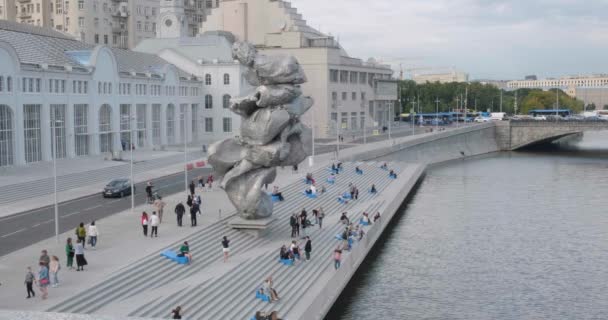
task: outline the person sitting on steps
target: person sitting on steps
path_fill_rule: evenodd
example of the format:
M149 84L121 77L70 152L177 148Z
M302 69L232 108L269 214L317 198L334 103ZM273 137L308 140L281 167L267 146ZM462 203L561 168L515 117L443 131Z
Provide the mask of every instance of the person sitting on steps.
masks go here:
M192 261L192 254L191 254L189 249L189 245L187 241L184 241L183 245L180 248L180 253L177 255L180 257L187 257L188 261L188 263L189 265Z
M389 177L391 177L395 179L397 178L397 174L391 169L389 173Z
M372 184L370 191L370 192L374 194L378 192L377 191L375 184Z
M343 212L340 218L340 222L345 225L347 225L351 222L349 222L349 218L347 217L347 213L345 212Z
M274 196L278 197L279 201L284 201L284 197L283 197L281 192L279 192L279 190L278 186L275 185L273 188L273 191L272 196Z

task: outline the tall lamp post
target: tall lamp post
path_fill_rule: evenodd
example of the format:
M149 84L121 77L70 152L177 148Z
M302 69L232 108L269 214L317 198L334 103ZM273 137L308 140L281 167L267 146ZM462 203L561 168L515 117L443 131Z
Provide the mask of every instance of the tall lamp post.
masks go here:
M437 97L435 101L436 103L436 116L435 121L436 125L435 126L435 130L438 131L438 122L439 124L438 115L439 103L440 101Z
M57 124L64 122L60 120L51 120L52 128L52 140L53 150L52 154L53 166L54 193L54 210L55 230L55 234L56 242L59 243L59 216L58 210L57 187L57 178L56 157L57 149L56 136L56 132Z
M187 105L181 113L181 116L183 120L183 134L182 138L184 143L184 178L186 196L188 193L188 184L187 163L187 121L186 117L187 113Z
M131 115L122 115L122 119L129 121L129 138L130 160L130 179L131 201L131 214L135 213L134 206L135 208L135 201L134 196L135 198L134 176L133 163L134 165L133 156L133 124L135 117ZM131 110L128 111L131 112Z

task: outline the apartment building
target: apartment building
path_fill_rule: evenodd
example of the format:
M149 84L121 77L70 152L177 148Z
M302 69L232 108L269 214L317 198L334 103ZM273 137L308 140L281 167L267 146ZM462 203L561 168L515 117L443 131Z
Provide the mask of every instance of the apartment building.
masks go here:
M18 22L43 27L48 27L70 35L89 44L101 44L124 49L135 47L141 40L156 37L157 23L161 5L167 0L0 0L0 19ZM205 19L206 12L219 5L219 0L186 0L182 4L185 14L184 24L187 28L188 34L192 36L198 34L201 22Z
M201 33L218 30L231 32L238 40L246 40L257 46L261 52L271 55L276 54L290 54L297 58L308 78L308 82L302 85L303 92L314 99L313 109L303 116L303 122L313 127L317 137L328 137L335 136L339 130L341 134L359 133L364 128L369 129L387 126L397 101L397 82L392 77L393 72L390 66L378 64L372 59L365 61L350 56L333 37L324 34L307 25L306 21L289 2L278 0L225 0L219 2L219 6L210 11L202 25Z

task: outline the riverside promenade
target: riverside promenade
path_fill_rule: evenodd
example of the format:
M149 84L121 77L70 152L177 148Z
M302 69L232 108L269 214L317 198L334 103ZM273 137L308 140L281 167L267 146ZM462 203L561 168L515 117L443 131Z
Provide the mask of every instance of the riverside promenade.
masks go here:
M313 172L317 181L323 185L336 154L317 155L313 166L303 163L298 174L286 168L278 171L277 183L288 200L277 205L276 220L271 224L270 233L264 238L256 238L248 234L227 228L226 223L234 212L223 191L203 192L204 213L198 228L177 228L172 211L176 201L183 200L184 195L167 198L166 221L160 226L158 239L143 238L138 214L143 210L152 211L150 206L137 207L135 218L127 211L98 221L101 235L98 249L85 251L90 264L85 272L66 271L63 243L57 245L52 238L2 257L0 261L0 309L46 311L24 315L16 311L0 311L0 319L123 319L127 317L168 318L170 310L179 304L184 308L184 319L248 319L258 310L277 310L283 319L322 319L360 264L422 174L426 165L471 156L497 151L493 125L477 125L466 128L450 129L440 132L423 134L349 148L340 152L340 158L346 161L344 173L339 175L336 184L330 187L326 183L327 195L314 200L303 196L305 172ZM291 242L288 216L305 208L310 213L317 206L322 206L327 216L322 231L313 227L311 234L313 248L311 261L291 267L280 265L277 258L280 246ZM23 282L26 266L36 264L41 248L61 257L63 267L60 288L51 288L48 300L26 300ZM382 213L381 222L366 229L366 236L343 256L342 267L337 272L333 270L332 251L338 243L334 236L343 228L338 223L340 213L347 211L352 222L365 211ZM195 261L191 266L179 266L160 257L160 252L167 248L176 249L183 240L189 240ZM281 301L270 305L255 299L255 292L267 276L272 276ZM360 188L360 199L345 205L338 205L337 196L347 190L350 181ZM223 234L231 239L232 254L229 263L223 263L220 242ZM385 158L389 164L398 174L398 180L387 179L388 173L378 167L384 160L373 160L379 157ZM380 192L375 196L366 192L373 182ZM356 175L353 168L358 165L365 175ZM62 241L74 233L72 229L61 236ZM357 160L370 160L364 164Z
M325 184L327 192L314 200L304 196L303 172L295 174L283 169L279 177L286 200L276 205L274 220L267 236L257 238L243 232L230 229L225 225L229 215L219 215L219 208L226 208L227 200L222 191L203 193L203 202L210 205L199 228L176 228L172 208L178 199L169 199L163 223L159 229L159 238L150 239L142 237L138 214L135 218L127 212L99 221L100 241L98 250L87 250L86 255L90 265L85 272L66 271L65 265L60 275L64 280L59 288L51 288L49 300L25 300L22 281L25 266L36 263L40 249L45 248L65 261L61 246L52 246L53 239L3 257L0 263L4 275L9 276L1 296L1 308L104 315L118 317L168 318L170 309L181 304L186 319L249 319L257 311L277 310L284 319L319 319L323 316L317 306L313 317L309 308L319 303L314 297L324 296L324 313L331 307L329 300L336 299L383 229L406 195L403 191L412 187L423 171L423 166L391 163L390 167L400 176L397 180L390 179L387 171L380 169L378 163L345 163L343 173L339 174L334 186L324 182L329 174L326 163L317 166L314 175L320 185ZM322 206L326 214L323 230L313 226L310 234L313 244L311 261L297 263L293 266L286 266L278 262L278 252L281 245L290 243L289 216L305 208L309 212ZM352 252L344 254L343 267L337 271L333 270L332 252L340 242L334 238L344 228L338 221L341 212L348 212L349 219L356 223L363 212L382 214L381 222L366 229L367 235L359 242L355 243ZM183 240L189 240L194 257L192 266L178 265L159 256L160 252L166 248L177 249ZM276 288L281 298L279 302L271 304L255 299L255 292L267 276L273 276ZM337 202L338 196L348 190L348 183L356 184L360 190L360 199L344 204ZM228 263L223 263L220 242L223 235L231 240L231 257ZM380 193L372 194L366 190L374 183ZM363 175L354 174L355 165L365 171ZM72 234L66 233L62 239Z

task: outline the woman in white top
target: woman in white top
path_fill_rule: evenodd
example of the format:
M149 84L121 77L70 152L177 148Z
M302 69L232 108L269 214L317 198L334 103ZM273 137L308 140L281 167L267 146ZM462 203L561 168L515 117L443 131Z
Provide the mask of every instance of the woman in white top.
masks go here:
M90 237L89 240L91 246L94 250L96 247L97 240L98 234L98 230L95 224L95 221L92 221L88 228L87 233L89 236Z

